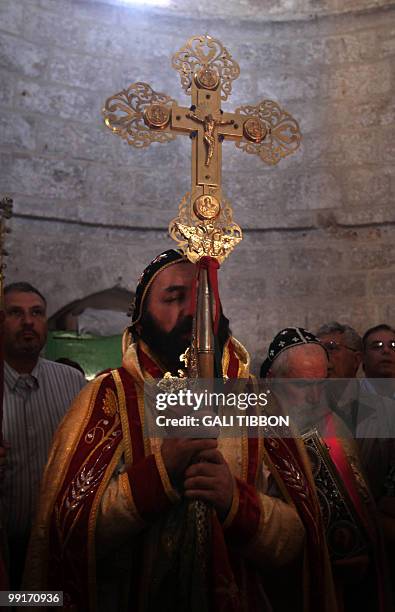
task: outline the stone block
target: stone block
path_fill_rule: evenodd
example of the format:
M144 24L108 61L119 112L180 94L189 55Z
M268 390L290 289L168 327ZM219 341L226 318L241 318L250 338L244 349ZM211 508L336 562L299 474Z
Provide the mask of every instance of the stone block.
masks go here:
M191 141L187 136L181 135L177 136L174 140L167 143L153 143L148 147L137 149L130 145L118 136L113 134L107 128L103 129L107 144L111 143L112 147L111 158L118 163L123 166L161 170L165 173L175 173L180 174L186 177L190 174L191 154Z
M80 48L87 53L95 56L100 55L107 57L117 57L121 58L125 57L129 39L128 33L122 23L110 28L107 24L87 22L84 26L81 39L79 41Z
M381 144L382 136L378 131L368 129L348 132L338 132L336 136L342 151L345 167L354 164L369 164L376 163L379 168L381 156L382 142Z
M357 31L352 34L344 34L340 36L332 37L326 40L326 52L327 50L326 60L328 64L356 63L369 61L375 59L377 52L377 32L372 29L364 31Z
M373 204L368 208L361 208L353 207L349 209L344 208L335 212L336 223L350 227L361 225L369 227L371 225L384 224L388 223L392 225L395 221L395 212L392 198L389 198L389 203L385 206L377 206ZM373 226L372 232L376 231ZM379 230L381 236L382 229Z
M389 61L382 61L380 62L360 64L356 70L354 66L336 70L326 78L321 80L321 90L322 96L337 99L342 99L348 97L353 97L353 104L364 101L366 97L375 96L388 93L391 88L391 65Z
M386 204L391 197L391 180L394 174L392 170L385 168L378 168L374 170L364 167L357 169L353 169L349 168L342 178L344 198L344 200L347 205L363 207L378 206Z
M40 84L36 82L24 80L19 80L16 85L15 104L16 108L40 114L46 117L57 117L67 119L72 119L77 118L78 121L84 121L88 123L97 123L102 121L101 114L101 110L103 99L97 93L90 90L75 89L57 85Z
M255 276L252 269L250 275L247 274L248 271L244 271L244 274L234 272L231 275L229 268L226 273L226 278L220 282L222 282L222 294L226 296L231 295L235 287L237 287L238 295L244 297L245 301L244 309L248 308L258 300L262 300L266 294L266 285L265 280L261 274L259 277Z
M230 179L239 176L243 176L245 172L249 173L254 172L260 173L265 171L268 167L264 164L258 155L248 153L236 146L236 142L225 140L222 144L223 177L227 176Z
M4 172L0 177L0 189L11 193L63 199L73 201L86 196L86 166L79 162L73 162L65 160L51 160L40 158L31 158L1 154Z
M4 34L0 34L0 68L8 70L27 77L38 77L42 75L46 67L48 52L37 45L30 43L18 38Z
M293 299L289 301L285 298L280 300L272 299L268 297L258 302L255 301L249 304L249 316L253 324L247 328L245 324L246 318L244 314L247 302L244 295L237 296L229 296L229 306L226 311L227 316L231 316L232 329L238 338L242 335L248 339L246 342L248 349L252 355L259 354L262 360L265 357L268 346L274 337L281 329L291 326L299 326L306 327L308 307L304 301L300 299Z
M329 129L326 124L326 118L324 118L323 123L320 130L310 134L303 135L303 120L301 126L303 138L300 149L297 154L292 156L292 161L300 167L313 166L316 172L316 166L329 168L339 166L343 167L347 160L348 152L339 137L339 133L334 130Z
M267 72L269 67L277 68L280 65L286 66L293 62L293 56L294 46L287 41L275 40L264 40L261 42L251 44L245 43L240 46L241 53L236 56L237 60L244 60L247 69L252 65L260 72ZM249 60L247 65L245 60Z
M357 298L349 299L341 299L332 300L315 309L309 309L308 314L307 327L314 332L322 325L332 321L337 321L343 324L351 325L358 333L362 335L366 329L373 325L378 321L377 316L377 304L364 298L364 299Z
M0 104L7 107L11 107L13 103L14 87L14 82L12 73L6 71L0 70Z
M80 201L76 199L58 199L54 197L44 197L40 194L36 195L26 195L18 193L15 198L13 210L16 215L27 215L38 219L42 218L44 224L48 219L60 221L65 220L69 223L78 223L79 219ZM86 201L84 206L87 206Z
M278 209L272 210L272 203L248 201L248 208L244 207L240 207L238 202L231 200L234 211L234 221L238 223L242 228L246 239L250 240L250 236L263 230L264 234L261 239L266 241L268 232L274 232L278 230L289 230L291 231L304 230L315 227L315 221L314 216L311 211L293 211L285 212L284 207Z
M109 91L109 95L115 91L116 83L116 72L113 60L104 58L93 57L86 55L81 58L81 54L66 54L63 52L57 51L54 57L49 62L47 74L47 79L51 82L57 82L74 87L86 88L89 83L89 90Z
M262 99L270 97L264 92L262 96L262 90L258 89L257 83L258 79L254 78L254 74L246 67L243 71L242 69L239 76L232 84L231 98L224 102L223 107L224 111L232 110L239 106L246 104L250 104L255 105ZM259 77L261 79L261 73Z
M286 208L289 210L303 210L328 209L337 208L342 206L343 197L338 178L335 172L316 170L313 175L312 173L296 176L287 183L286 188L287 195Z
M259 46L260 52L254 62L271 65L275 67L279 65L293 65L297 71L319 65L328 66L340 65L348 63L362 62L376 58L376 31L368 30L353 34L329 35L311 38L304 36L292 35L282 41L266 42Z
M17 34L21 32L23 19L23 7L22 3L11 0L2 0L0 7L0 17L1 29L5 31L10 33Z
M26 39L40 44L44 46L57 47L62 47L71 50L83 49L83 41L86 30L86 25L85 21L76 20L72 15L64 15L60 20L56 11L50 12L45 10L41 10L32 4L26 4L24 14L24 31ZM56 3L57 7L61 4Z
M284 207L284 203L287 193L286 186L281 181L277 175L268 177L258 173L245 173L241 182L230 180L224 182L224 195L234 208L234 219L244 228L258 229L276 227L285 227L283 215ZM295 214L290 221L290 225L294 227L304 225L306 221Z
M87 19L114 25L118 24L119 9L108 5L104 2L97 2L94 0L74 0L66 2L59 2L59 0L35 0L38 7L47 10L55 12L59 20L66 18L72 18L76 20Z
M395 127L387 127L380 135L380 158L382 162L387 163L394 163L395 159Z
M350 108L350 113L352 113L349 123L355 126L367 127L375 129L380 125L385 125L395 122L395 105L390 91L385 97L370 99L363 103Z
M387 27L378 28L377 52L379 56L384 58L393 56L395 52L395 30L389 19L388 21Z
M395 102L393 96L389 96L382 104L379 108L377 113L377 117L378 121L381 125L386 127L389 124L395 124Z
M98 122L88 124L41 116L37 118L37 149L38 153L43 153L47 155L60 155L82 160L97 161L115 161L117 157L114 151L114 142L112 136L108 130Z
M267 97L275 101L279 102L280 106L284 106L292 100L310 100L318 97L320 94L322 75L310 72L306 73L299 72L296 74L293 72L278 71L276 75L264 76L256 82L256 94L258 97L258 101Z
M302 297L308 295L313 295L318 289L318 277L310 274L300 275L294 275L290 276L289 274L281 278L272 278L271 280L270 287L268 287L267 293L267 297L279 299L284 298Z
M177 210L178 202L189 187L188 177L173 174L161 175L150 171L105 165L101 169L99 174L96 168L89 170L89 181L88 188L92 201L102 201L112 205L123 202L129 212L130 225L134 223L133 216L139 213L143 226L150 227L153 223L165 228ZM152 210L156 212L153 220Z
M291 105L286 110L298 121L303 138L311 132L317 132L322 135L323 129L324 131L327 123L326 110L325 105L317 105L314 100L307 100L305 101L292 101Z
M307 246L296 246L288 251L289 261L289 269L293 270L297 273L304 272L313 272L319 270L324 271L336 269L342 265L343 255L341 251L328 247L326 244L324 247L316 246L317 247Z
M372 98L367 98L360 103L350 104L333 99L326 99L319 107L312 101L307 107L304 102L297 107L299 113L302 132L304 134L310 131L317 131L320 138L325 137L325 134L330 135L336 127L338 129L356 130L359 128L373 128L374 132L381 125L385 126L395 123L395 106L393 98L390 90L387 94ZM293 111L295 103L292 105Z
M75 12L62 10L60 2L54 11L41 10L31 5L26 5L25 14L25 23L24 27L26 38L34 42L38 42L45 46L64 48L70 51L81 51L96 56L115 56L122 57L128 40L127 35L121 23L117 25L102 23L89 19L80 19ZM57 9L61 11L60 16Z
M387 301L393 301L395 294L395 268L394 270L383 272L376 272L370 277L369 284L369 293L371 297L379 296L381 299L384 295Z
M0 116L0 147L8 149L8 148L25 149L31 150L35 149L35 120L30 117L25 117L16 113L11 113L3 112Z
M380 300L377 306L377 310L378 312L376 318L372 320L382 323L384 322L394 327L395 325L395 305L392 303L388 303L384 301Z
M366 270L385 269L395 265L395 246L391 243L381 243L378 245L372 246L364 244L361 244L348 250L347 255L350 265L356 269Z
M340 296L346 295L348 299L365 297L366 293L366 287L367 283L365 274L352 272L354 271L350 267L350 272L346 274L342 273L335 274L329 274L321 277L321 281L318 289L321 300L327 298L336 299Z

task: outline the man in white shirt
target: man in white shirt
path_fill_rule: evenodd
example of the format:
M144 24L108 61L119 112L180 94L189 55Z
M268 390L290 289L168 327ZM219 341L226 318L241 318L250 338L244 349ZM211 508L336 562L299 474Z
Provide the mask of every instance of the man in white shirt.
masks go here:
M46 300L40 292L28 283L20 282L6 286L4 290L5 319L4 324L4 403L3 427L4 437L9 445L2 493L6 515L6 526L10 556L10 588L19 589L24 564L27 545L40 487L41 476L46 463L52 436L72 401L86 383L85 379L76 369L40 358L40 354L46 342L47 330Z

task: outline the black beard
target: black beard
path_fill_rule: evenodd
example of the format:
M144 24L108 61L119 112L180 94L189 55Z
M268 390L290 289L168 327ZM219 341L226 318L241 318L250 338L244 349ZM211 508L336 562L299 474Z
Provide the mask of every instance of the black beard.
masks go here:
M6 337L4 341L4 346L5 354L17 360L31 359L38 359L46 341L46 337L44 339L40 335L33 331L34 336L29 341L23 340L23 333L26 331L32 331L30 328L25 328L17 333L12 339Z
M150 313L144 313L141 322L142 329L140 335L141 338L172 373L177 373L177 370L183 366L179 359L180 355L183 354L190 344L193 324L193 316L185 316L180 322L176 324L170 332L164 332L158 325L153 318ZM189 339L182 338L184 334L189 334Z

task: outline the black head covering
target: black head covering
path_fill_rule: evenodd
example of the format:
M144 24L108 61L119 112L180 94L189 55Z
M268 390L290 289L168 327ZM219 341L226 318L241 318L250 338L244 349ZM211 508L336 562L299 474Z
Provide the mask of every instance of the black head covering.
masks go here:
M129 329L131 330L140 320L143 312L143 307L145 298L150 287L157 274L165 268L180 262L187 262L187 259L180 250L170 249L158 255L144 270L138 281L134 302L132 305L132 323Z
M268 356L262 364L260 372L260 377L265 378L276 358L283 352L291 347L306 344L317 344L323 346L318 338L312 333L300 327L290 327L282 330L275 336L269 347Z

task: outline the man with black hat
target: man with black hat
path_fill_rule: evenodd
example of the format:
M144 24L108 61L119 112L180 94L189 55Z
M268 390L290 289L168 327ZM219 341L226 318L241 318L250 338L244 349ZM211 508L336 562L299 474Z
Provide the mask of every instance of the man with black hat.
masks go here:
M264 452L262 441L248 437L208 439L185 438L160 440L146 435L144 427L144 383L162 377L166 371L175 373L180 365L179 356L190 345L192 328L191 295L196 276L196 267L175 250L169 250L157 257L145 270L138 283L131 327L124 334L122 367L99 377L90 383L75 403L56 434L46 471L41 502L30 547L25 587L31 589L62 590L66 604L80 610L112 610L177 611L244 610L265 612L272 609L266 592L265 574L283 576L280 569L300 561L301 572L305 527L307 558L311 572L310 592L302 602L303 579L297 585L297 592L288 590L296 610L309 603L310 609L332 611L333 594L329 577L326 592L313 590L325 579L327 561L316 495L304 455L300 455L297 442L268 441ZM220 358L217 368L224 377L249 379L249 357L242 345L230 335L227 319L221 314L216 342ZM190 525L183 512L188 499L206 502L210 508L208 525L198 517L197 524ZM208 565L197 555L202 538L208 545ZM294 478L285 476L291 464Z
M344 424L338 416L326 407L322 384L328 376L328 355L324 346L314 334L300 327L290 327L282 330L275 336L269 347L268 355L261 367L261 376L275 381L272 390L290 416L294 411L296 425L302 436L310 458L326 529L327 542L332 561L339 607L346 612L355 610L368 609L372 612L385 612L392 609L386 578L386 570L377 522L377 514L374 502L361 472L357 448Z

